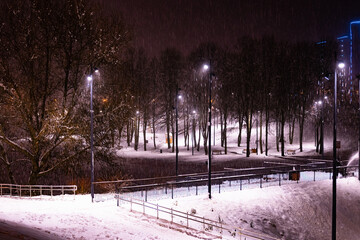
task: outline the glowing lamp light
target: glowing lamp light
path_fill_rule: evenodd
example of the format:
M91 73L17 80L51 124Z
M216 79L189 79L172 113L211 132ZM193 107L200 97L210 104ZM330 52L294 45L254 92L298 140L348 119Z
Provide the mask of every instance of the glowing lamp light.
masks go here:
M204 63L203 68L204 70L208 70L209 69L209 65L205 64Z
M345 67L345 64L343 63L339 63L338 66L341 70L342 69Z
M90 83L93 79L92 76L88 76L87 79Z

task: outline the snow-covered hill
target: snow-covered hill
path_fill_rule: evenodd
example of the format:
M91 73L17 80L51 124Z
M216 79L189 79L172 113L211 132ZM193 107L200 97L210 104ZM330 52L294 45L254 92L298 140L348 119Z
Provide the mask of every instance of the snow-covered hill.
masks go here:
M331 239L331 180L310 182L288 185L215 194L210 201L205 195L173 199L163 199L158 201L159 205L170 206L178 210L189 211L195 208L197 215L217 220L221 218L227 224L259 232L263 232L275 237L286 239ZM89 195L72 196L45 197L38 199L0 197L0 222L13 222L37 229L48 235L50 239L56 235L64 239L187 239L212 238L198 232L175 227L175 230L162 220L146 216L140 213L130 212L128 206L117 207L115 200L91 203L91 199ZM356 178L338 179L337 239L346 240L358 239L360 235L360 183ZM226 235L224 239L236 239Z

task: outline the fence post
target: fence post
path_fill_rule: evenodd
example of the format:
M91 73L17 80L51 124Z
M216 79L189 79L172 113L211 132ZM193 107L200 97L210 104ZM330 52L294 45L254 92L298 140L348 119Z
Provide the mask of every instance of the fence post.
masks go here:
M231 188L231 180L229 180L229 185Z
M32 197L31 186L30 184L30 197ZM21 189L21 184L20 186L20 191Z
M242 190L242 179L240 179L240 190Z
M157 206L157 219L159 219L159 214L158 203Z
M21 190L21 184L20 187L20 199L21 197L21 192L22 188Z
M220 194L220 190L221 186L220 188L221 185L219 181L219 192Z
M3 186L4 185L0 184L0 193L2 196L2 190Z
M40 197L42 194L42 184L40 187Z
M132 197L130 200L130 210L132 213Z
M198 195L198 185L196 185L196 195Z
M145 200L147 203L147 187L145 190Z
M189 227L188 214L188 212L186 213L187 215L186 214L187 221L187 229Z
M279 186L281 186L281 174L279 172Z
M171 207L171 223L173 223L173 209Z
M262 177L261 175L260 182L260 188L262 188Z
M314 172L314 182L315 180L315 170Z
M62 186L62 195L64 195L64 186Z
M143 214L145 214L145 203L144 205L145 202L143 200Z
M10 183L10 196L12 196L12 185Z
M203 215L203 227L205 230L205 219Z
M53 186L51 184L51 198L53 195Z
M172 195L172 200L173 198L173 185L171 185Z
M167 194L167 184L165 184L165 194Z

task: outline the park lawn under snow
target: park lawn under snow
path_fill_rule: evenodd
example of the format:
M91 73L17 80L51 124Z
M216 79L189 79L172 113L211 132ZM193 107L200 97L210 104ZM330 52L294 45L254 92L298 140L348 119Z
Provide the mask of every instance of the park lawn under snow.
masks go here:
M178 210L191 212L192 208L196 210L196 215L216 220L222 219L226 224L247 229L256 232L262 232L283 239L331 239L331 200L332 193L330 180L320 181L253 189L215 194L210 201L206 195L194 196L173 199L163 199L158 201L159 205L171 207ZM91 203L91 199L89 195L45 197L38 199L0 197L0 221L7 221L19 223L67 239L195 239L202 238L211 239L211 236L194 230L187 229L168 222L134 212L129 212L128 204L122 204L117 208L115 200ZM337 229L338 239L346 240L354 239L360 236L360 183L356 178L338 179L337 204ZM224 239L235 239L225 234ZM214 229L213 234L219 234Z

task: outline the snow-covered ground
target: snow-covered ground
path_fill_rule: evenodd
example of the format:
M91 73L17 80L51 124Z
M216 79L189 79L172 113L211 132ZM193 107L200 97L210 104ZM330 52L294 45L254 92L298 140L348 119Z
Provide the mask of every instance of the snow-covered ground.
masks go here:
M172 199L163 199L156 201L159 205L171 207L186 212L196 211L197 215L216 220L220 219L229 225L246 229L257 232L262 232L281 239L331 239L331 205L332 187L330 179L316 182L307 182L296 184L244 190L215 194L210 201L206 195L194 196ZM91 199L89 195L46 197L39 199L0 197L0 222L12 222L37 229L49 235L49 239L55 238L55 234L62 239L197 239L211 239L216 238L201 232L180 227L174 224L138 213L129 211L129 205L125 204L116 205L116 200L112 200L91 203ZM358 239L360 235L360 183L356 178L338 179L337 204L337 239L346 240ZM240 239L229 236L224 234L223 239Z

